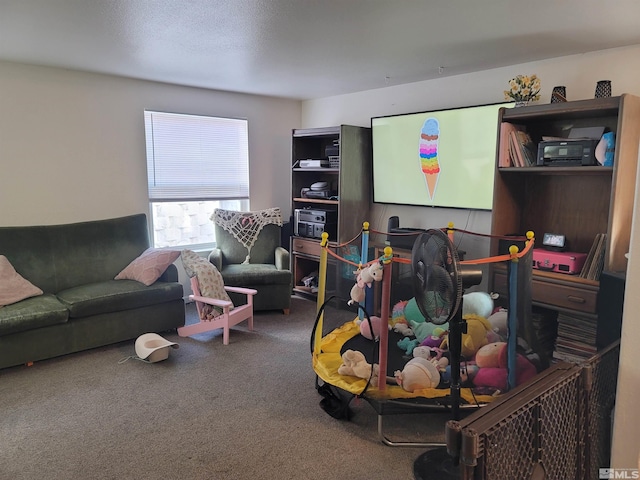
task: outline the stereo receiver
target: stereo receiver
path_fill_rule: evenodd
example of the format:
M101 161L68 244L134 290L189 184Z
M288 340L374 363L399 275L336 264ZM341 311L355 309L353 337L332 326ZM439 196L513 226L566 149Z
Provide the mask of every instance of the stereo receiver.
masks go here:
M320 239L323 232L326 231L329 235L330 239L336 240L337 226L337 212L328 210L294 209L294 235L304 237Z

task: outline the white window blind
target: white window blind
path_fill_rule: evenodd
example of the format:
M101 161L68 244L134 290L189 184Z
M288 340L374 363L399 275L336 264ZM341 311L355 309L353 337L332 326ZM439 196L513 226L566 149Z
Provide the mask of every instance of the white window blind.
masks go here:
M249 199L248 151L248 124L247 120L170 113L151 111L145 111L145 123L149 200L154 202L201 200Z

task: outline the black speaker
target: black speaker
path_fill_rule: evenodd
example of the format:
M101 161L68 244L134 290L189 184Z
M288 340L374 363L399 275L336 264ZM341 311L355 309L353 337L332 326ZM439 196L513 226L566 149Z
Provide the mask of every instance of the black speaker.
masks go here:
M599 351L604 348L621 337L621 329L626 278L625 273L603 272L599 278L600 285L597 300L597 315L596 346Z
M388 220L387 232L389 233L393 231L395 229L399 228L399 217L397 216L390 216ZM391 235L387 235L387 241L390 242L391 240Z
M293 221L293 217L290 217L290 222L284 222L281 229L281 246L288 250L289 250L290 246L290 238L293 233L292 229Z

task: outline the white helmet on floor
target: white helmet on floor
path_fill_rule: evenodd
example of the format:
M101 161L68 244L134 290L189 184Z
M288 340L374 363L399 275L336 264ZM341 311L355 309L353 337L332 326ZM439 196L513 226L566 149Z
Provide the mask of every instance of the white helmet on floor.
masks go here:
M135 350L138 357L153 363L167 359L169 354L170 347L175 349L179 348L179 344L167 340L155 333L147 333L138 337L135 342Z

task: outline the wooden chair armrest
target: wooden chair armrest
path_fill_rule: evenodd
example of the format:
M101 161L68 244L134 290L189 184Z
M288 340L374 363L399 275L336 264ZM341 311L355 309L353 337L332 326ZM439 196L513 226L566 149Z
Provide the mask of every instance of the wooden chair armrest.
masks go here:
M248 288L241 287L225 286L225 290L229 292L239 293L240 294L253 295L257 294L257 290Z
M189 295L189 299L193 301L199 301L203 303L211 305L218 306L222 308L227 308L232 307L233 303L229 301L216 299L210 297L206 297L195 295Z

